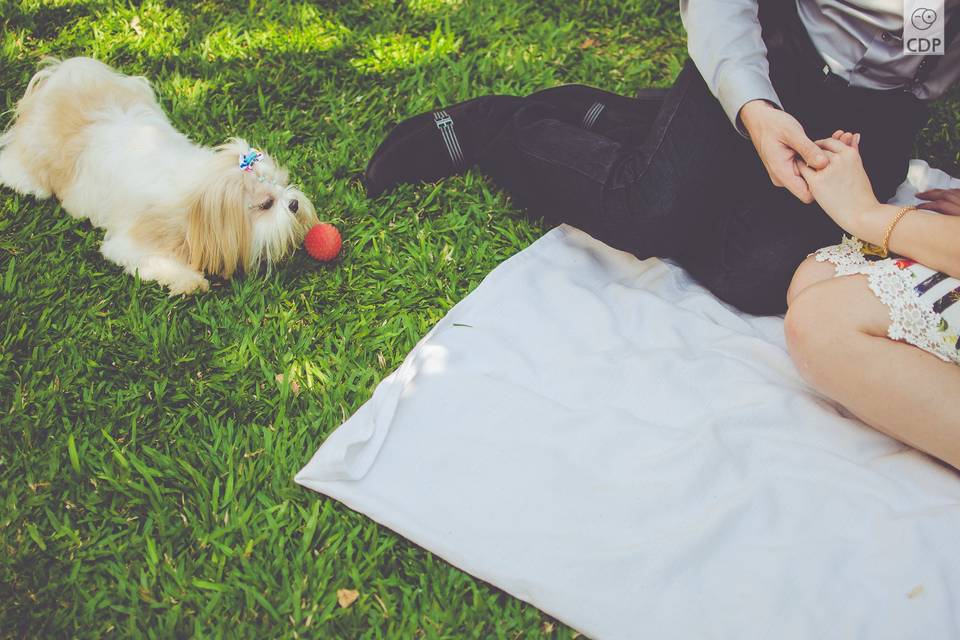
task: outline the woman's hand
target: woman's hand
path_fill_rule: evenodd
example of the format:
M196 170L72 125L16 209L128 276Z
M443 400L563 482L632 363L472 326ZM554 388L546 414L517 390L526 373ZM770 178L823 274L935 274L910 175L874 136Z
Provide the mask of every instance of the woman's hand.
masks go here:
M855 233L852 228L856 226L859 218L877 207L879 203L876 198L868 177L864 169L859 151L860 135L842 131L836 131L832 138L816 141L817 146L823 150L829 159L826 168L814 170L801 161L798 161L798 169L809 186L816 200L828 215L840 226L850 233Z
M956 216L960 216L960 189L934 189L922 192L916 194L916 198L929 201L917 206L919 208L937 212L943 214Z

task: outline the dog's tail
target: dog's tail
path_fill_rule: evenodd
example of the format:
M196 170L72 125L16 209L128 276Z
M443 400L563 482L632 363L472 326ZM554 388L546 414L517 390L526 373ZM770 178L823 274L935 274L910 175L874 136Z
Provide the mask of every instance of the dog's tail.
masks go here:
M41 61L39 68L31 78L27 86L25 93L12 110L13 116L7 128L0 136L0 150L9 143L14 135L12 129L25 107L36 95L46 81L54 74L61 63L59 59L52 57L44 57Z

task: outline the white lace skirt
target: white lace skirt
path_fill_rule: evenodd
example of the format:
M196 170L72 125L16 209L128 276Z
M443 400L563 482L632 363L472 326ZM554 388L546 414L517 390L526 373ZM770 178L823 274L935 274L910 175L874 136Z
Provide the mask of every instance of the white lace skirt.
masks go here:
M867 274L869 287L890 310L890 325L888 334L891 339L907 342L937 356L946 361L960 365L960 280L928 268L907 258L896 257L882 258L873 247L856 239L845 237L841 244L824 248L816 252L816 259L821 262L829 261L836 266L836 277L855 274Z

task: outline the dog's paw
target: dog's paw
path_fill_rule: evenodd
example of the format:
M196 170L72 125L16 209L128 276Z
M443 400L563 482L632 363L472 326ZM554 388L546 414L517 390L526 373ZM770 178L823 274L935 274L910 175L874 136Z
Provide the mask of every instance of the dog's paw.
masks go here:
M206 292L209 288L209 282L206 278L199 274L192 274L190 275L181 277L169 283L168 286L170 296L185 295Z
M31 195L39 199L46 199L52 196L51 192L38 184L16 160L13 152L5 150L0 153L0 186L4 186L24 195Z

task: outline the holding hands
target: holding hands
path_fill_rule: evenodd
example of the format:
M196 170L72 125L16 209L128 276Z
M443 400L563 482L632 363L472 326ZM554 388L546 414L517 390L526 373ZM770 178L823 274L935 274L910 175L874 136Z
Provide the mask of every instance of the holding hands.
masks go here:
M826 153L828 162L824 168L817 170L810 167L801 159L796 159L797 170L809 186L814 197L828 215L846 230L850 232L850 226L857 217L877 207L879 203L875 196L870 182L863 165L859 150L860 135L842 131L836 131L831 138L816 141L816 145Z
M753 143L762 162L775 186L786 188L801 201L808 204L815 199L808 185L800 174L797 162L818 169L823 169L827 163L827 157L816 144L809 139L800 123L788 113L779 109L765 100L753 100L742 107L739 116Z
M817 170L810 167L800 157L795 160L797 170L809 186L814 197L828 215L847 231L851 231L850 226L856 223L857 218L876 208L879 204L863 166L859 150L860 134L837 130L830 139L818 140L815 144L827 154L828 163L824 168ZM949 215L960 216L960 189L935 189L917 193L916 198L929 201L917 207Z
M860 134L839 130L830 138L814 142L808 139L800 123L792 116L764 100L754 100L744 105L739 115L774 185L787 188L795 197L808 204L816 199L828 214L842 226L843 209L853 207L863 210L877 204L859 154ZM917 198L929 201L917 207L947 215L960 216L960 189L933 189L916 194Z

